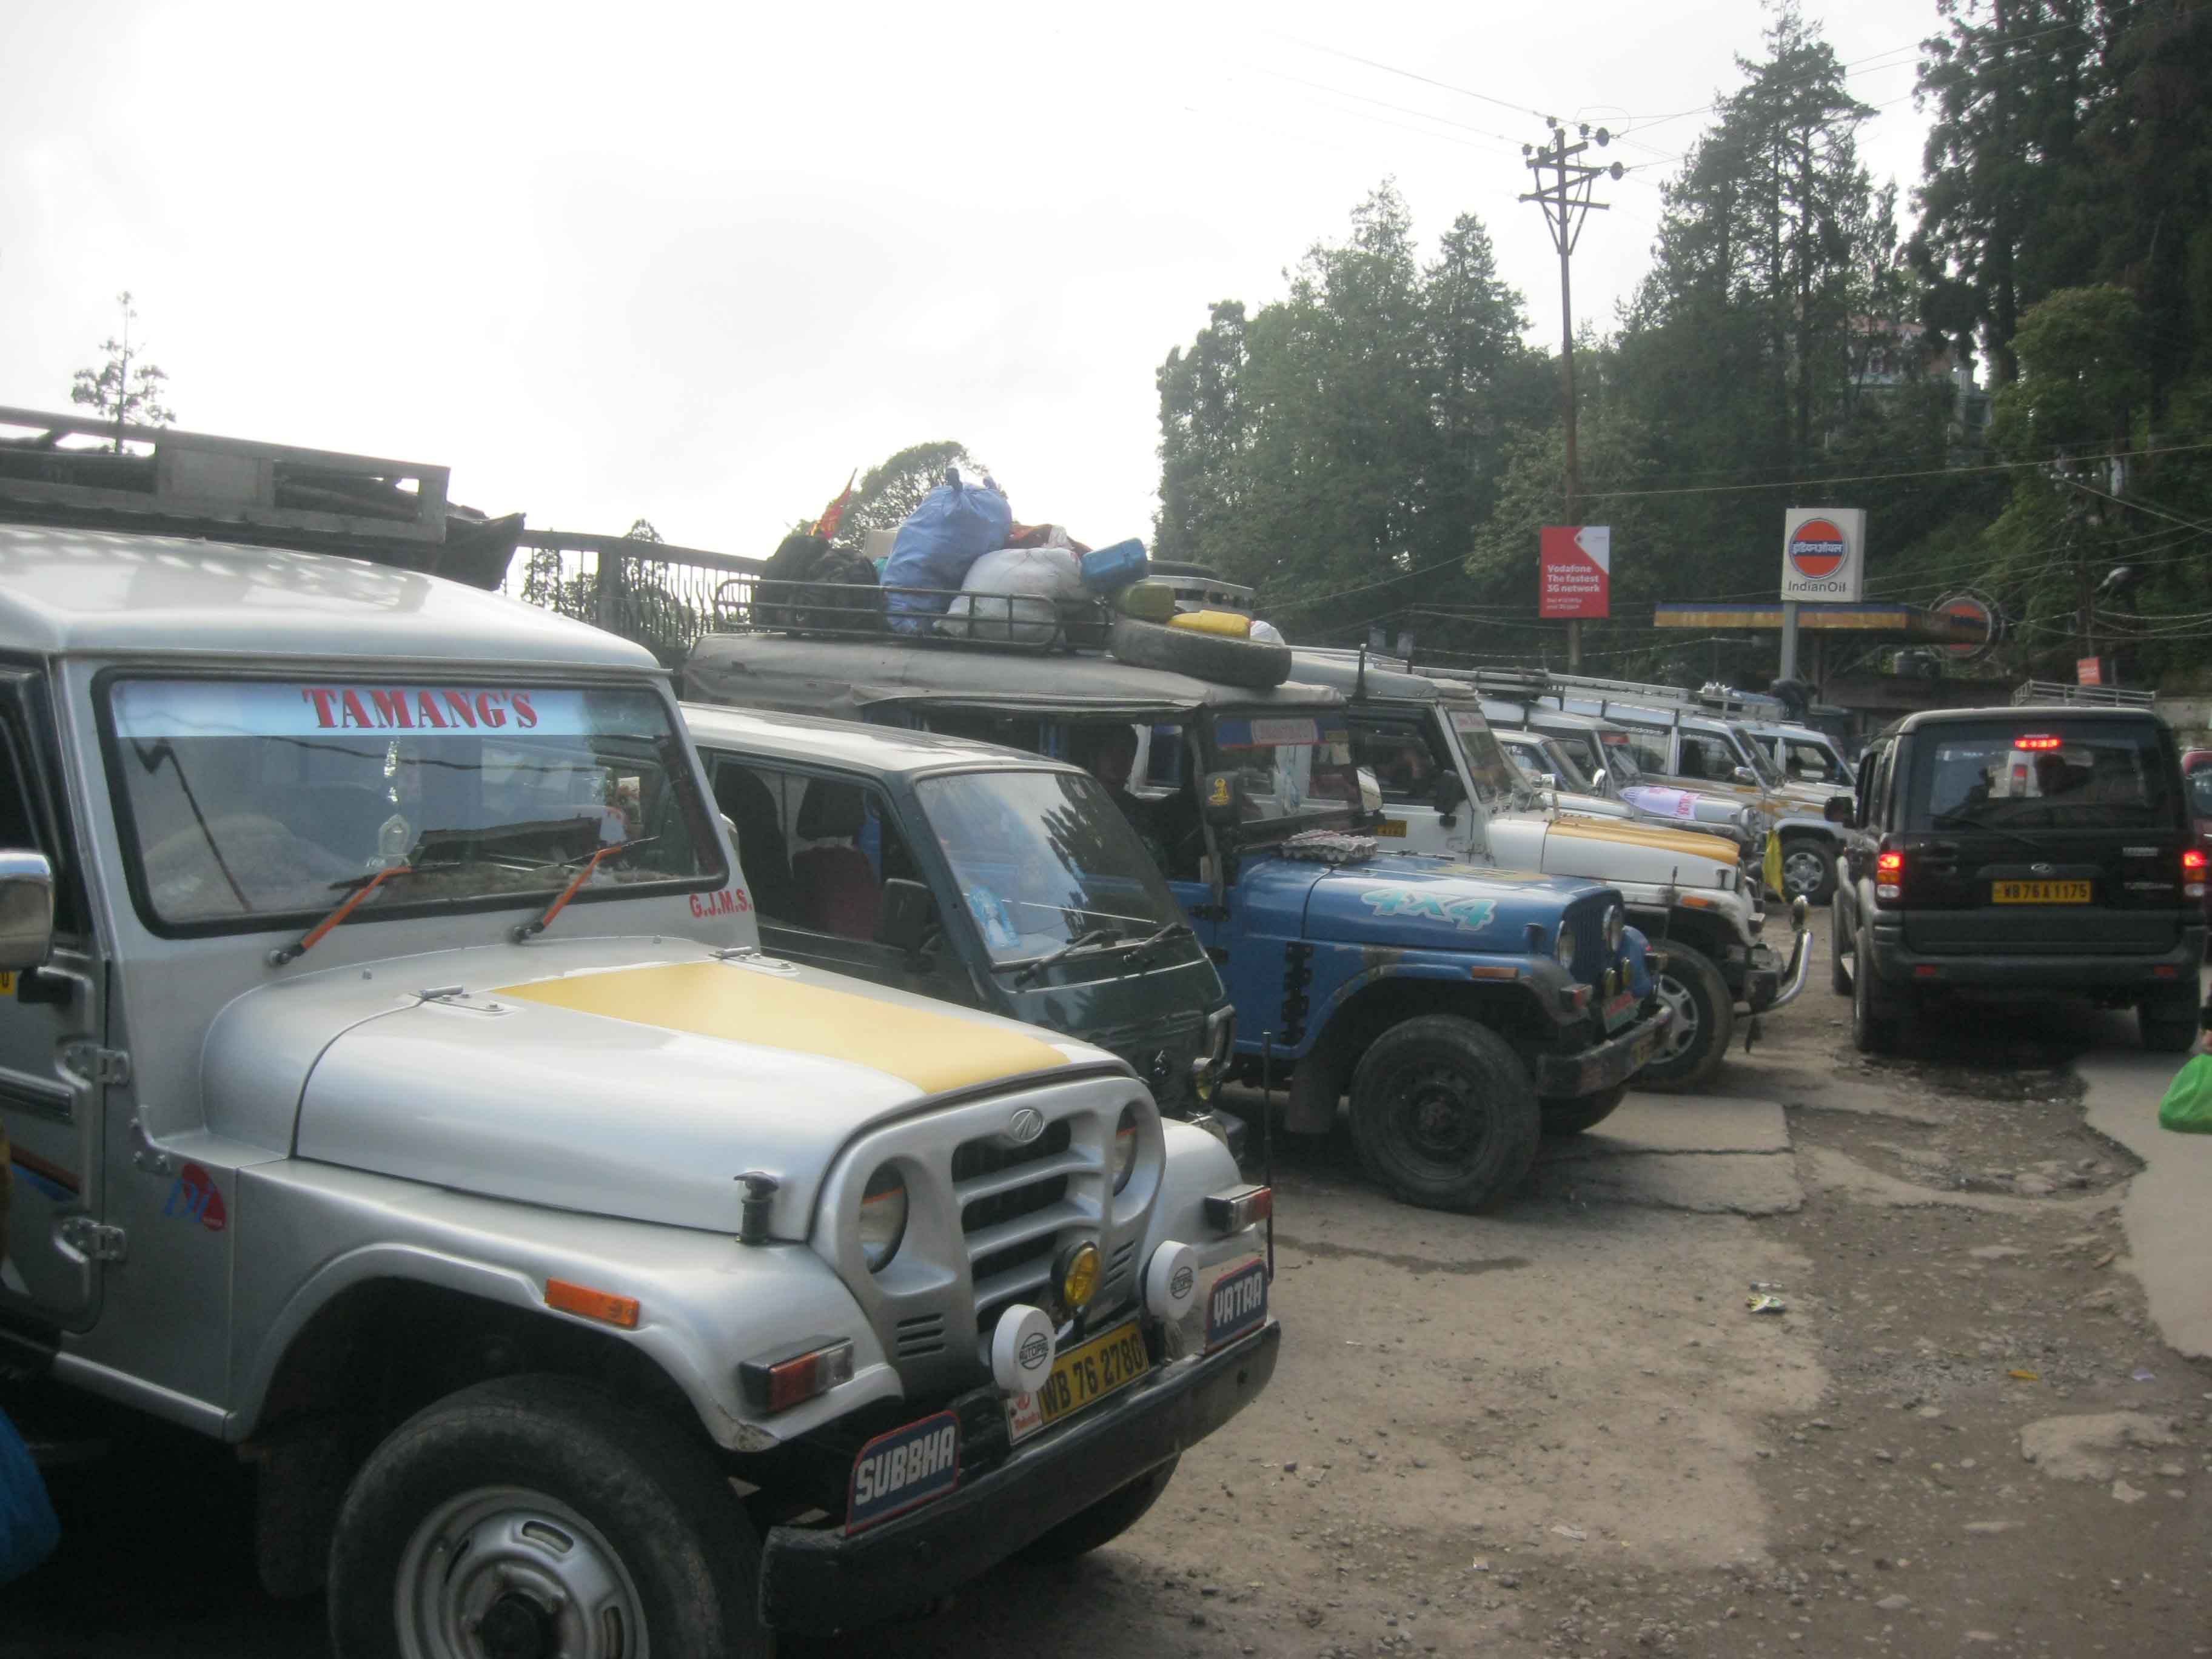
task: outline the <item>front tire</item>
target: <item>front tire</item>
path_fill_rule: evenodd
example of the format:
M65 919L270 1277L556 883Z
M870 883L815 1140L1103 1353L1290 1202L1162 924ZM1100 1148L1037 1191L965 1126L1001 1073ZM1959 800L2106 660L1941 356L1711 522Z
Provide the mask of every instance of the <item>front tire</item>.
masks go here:
M1350 1091L1352 1130L1362 1161L1372 1177L1403 1201L1423 1207L1470 1212L1489 1206L1516 1188L1533 1165L1541 1127L1541 1115L1528 1070L1509 1045L1493 1031L1464 1017L1434 1015L1410 1018L1388 1030L1370 1047L1354 1072Z
M1048 1565L1068 1562L1106 1545L1136 1524L1164 1492L1178 1466L1179 1459L1172 1459L1049 1529L1023 1548L1019 1553L1024 1560Z
M757 1621L758 1543L705 1445L592 1388L562 1376L532 1376L498 1379L461 1391L410 1418L373 1453L349 1490L331 1546L329 1620L337 1659L480 1659L500 1653L557 1653L572 1659L700 1655L765 1659L773 1645Z
M1662 947L1667 957L1666 968L1656 976L1655 990L1673 1017L1656 1054L1634 1078L1637 1087L1678 1092L1694 1089L1708 1079L1724 1060L1733 1030L1734 1000L1725 982L1711 961L1696 949L1670 941Z
M1629 1085L1624 1083L1585 1097L1544 1100L1541 1103L1541 1133L1547 1137L1566 1137L1583 1133L1612 1115L1624 1099Z
M1810 908L1827 904L1836 890L1837 878L1833 852L1815 836L1784 837L1782 848L1783 896L1785 902L1802 896Z

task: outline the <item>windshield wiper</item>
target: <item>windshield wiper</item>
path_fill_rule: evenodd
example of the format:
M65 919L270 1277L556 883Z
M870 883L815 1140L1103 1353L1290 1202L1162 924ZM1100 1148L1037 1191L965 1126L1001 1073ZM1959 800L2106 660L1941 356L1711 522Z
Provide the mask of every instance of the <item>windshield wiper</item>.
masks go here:
M597 870L600 863L611 857L659 840L656 835L613 843L602 847L580 862L582 866L541 916L532 922L519 924L510 932L513 941L519 944L544 932Z
M2004 825L1982 820L1969 814L1951 811L1931 814L1930 823L1936 826L1990 831L2008 836L2033 851L2042 854L2051 850L2047 844L2033 839L2026 834Z
M1182 936L1194 936L1194 931L1187 923L1178 920L1167 923L1141 938L1122 941L1140 955L1154 947Z
M1016 985L1024 984L1048 968L1079 952L1101 948L1120 942L1121 937L1110 929L1102 928L1090 931L1045 954L1022 964L1016 976Z
M282 967L302 956L339 925L385 881L403 876L434 873L459 867L449 862L416 866L404 864L392 866L355 878L331 884L332 890L349 890L348 896L294 944L272 949L268 958L270 966Z

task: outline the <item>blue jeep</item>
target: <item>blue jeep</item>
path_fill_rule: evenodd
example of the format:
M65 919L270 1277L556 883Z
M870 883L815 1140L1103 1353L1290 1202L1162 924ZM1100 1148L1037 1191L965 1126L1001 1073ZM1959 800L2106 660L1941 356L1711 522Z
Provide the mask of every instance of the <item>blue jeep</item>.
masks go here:
M1043 657L930 643L713 634L698 641L684 672L690 698L833 715L979 738L1087 763L1156 853L1192 930L1218 965L1236 1009L1238 1075L1257 1081L1265 1059L1290 1085L1286 1129L1327 1133L1348 1094L1352 1135L1371 1176L1406 1201L1434 1208L1476 1211L1512 1190L1531 1166L1541 1133L1576 1133L1607 1116L1654 1048L1667 1018L1653 994L1643 943L1613 889L1577 878L1480 870L1449 857L1385 854L1364 834L1375 783L1355 767L1343 698L1333 690L1291 684L1251 690L1087 654ZM1101 930L1081 945L1101 955L1148 949L1147 933Z

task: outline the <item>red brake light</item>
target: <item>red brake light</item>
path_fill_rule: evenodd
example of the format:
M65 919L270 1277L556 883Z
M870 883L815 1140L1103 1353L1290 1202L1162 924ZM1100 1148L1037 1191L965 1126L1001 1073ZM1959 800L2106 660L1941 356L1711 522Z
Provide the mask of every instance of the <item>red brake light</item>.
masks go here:
M2208 859L2205 852L2197 848L2187 848L2183 851L2181 856L2182 869L2186 874L2201 875L2207 870Z
M2013 746L2016 749L2033 751L2043 751L2056 750L2062 746L2063 739L2057 736L2042 734L2016 736Z
M1901 852L1889 851L1879 853L1876 861L1877 875L1887 878L1894 878L1901 873L1905 865L1905 856Z

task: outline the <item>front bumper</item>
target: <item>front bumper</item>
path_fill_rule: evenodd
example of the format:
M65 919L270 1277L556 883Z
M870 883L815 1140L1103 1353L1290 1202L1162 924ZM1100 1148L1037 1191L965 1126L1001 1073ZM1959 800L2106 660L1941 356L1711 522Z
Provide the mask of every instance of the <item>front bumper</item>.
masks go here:
M1546 1099L1561 1099L1588 1096L1628 1081L1650 1059L1671 1015L1662 1006L1609 1039L1573 1054L1544 1054L1538 1056L1535 1066L1537 1093Z
M915 1610L988 1570L1051 1528L1198 1443L1231 1419L1267 1387L1276 1364L1281 1328L1272 1319L1262 1329L1214 1355L1175 1364L1011 1457L935 1503L853 1537L826 1529L771 1528L764 1541L760 1583L760 1613L769 1629L798 1634L825 1634Z
M2151 990L2186 985L2193 991L2204 956L2207 934L2203 927L2184 927L2179 945L2166 951L2123 955L2072 955L1928 954L1911 950L1903 940L1901 922L1886 926L1878 919L1873 930L1872 953L1877 977L1894 987L1930 990L2043 992L2052 995L2118 990Z
M1751 1013L1757 1014L1786 1006L1802 994L1808 980L1810 964L1809 934L1805 924L1805 902L1801 898L1793 904L1794 943L1791 957L1785 966L1770 946L1755 945L1741 994Z

